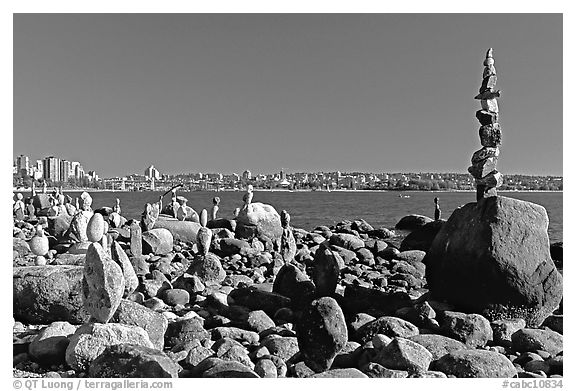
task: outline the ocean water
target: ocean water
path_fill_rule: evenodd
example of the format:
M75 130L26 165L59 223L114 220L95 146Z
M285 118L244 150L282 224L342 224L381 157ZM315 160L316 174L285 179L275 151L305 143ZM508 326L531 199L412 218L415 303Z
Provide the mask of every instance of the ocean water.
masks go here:
M362 218L376 228L382 226L392 229L402 216L410 214L419 214L434 217L434 197L438 197L443 219L447 219L455 209L467 203L475 201L475 192L404 192L410 198L400 198L398 192L370 191L318 191L314 192L264 191L255 191L253 202L262 202L274 206L278 212L284 209L290 213L292 226L309 230L319 225L331 225L346 219L350 220ZM563 192L501 192L500 195L536 203L545 207L549 218L549 236L551 242L563 241L562 226ZM105 206L114 206L116 197L121 201L122 214L127 218L139 219L146 203L156 202L162 192L91 192L94 208ZM188 204L199 213L204 208L210 211L213 197L218 196L221 200L218 217L232 218L234 209L243 205L242 198L244 192L213 192L195 191L193 192L177 192L188 199ZM65 192L75 198L80 192ZM165 203L170 202L170 194L163 198Z

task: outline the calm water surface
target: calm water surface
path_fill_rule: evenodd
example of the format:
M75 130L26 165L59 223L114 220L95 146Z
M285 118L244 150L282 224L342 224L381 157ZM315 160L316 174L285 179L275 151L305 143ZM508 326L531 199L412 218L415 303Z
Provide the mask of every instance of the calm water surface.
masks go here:
M467 203L475 201L475 192L405 192L410 198L400 198L398 192L369 191L330 192L322 191L313 192L255 191L253 202L262 202L274 206L279 213L283 208L291 214L293 226L309 230L319 225L331 225L343 220L362 218L375 227L383 226L389 228L393 227L400 218L408 214L421 214L432 217L434 213L433 198L438 196L442 212L442 218L447 219L456 208ZM562 226L563 192L501 192L500 195L536 203L545 207L549 217L549 234L551 242L562 241ZM146 202L156 202L163 192L92 192L93 208L104 206L114 206L116 197L120 199L123 215L127 218L139 218ZM199 212L205 208L209 210L212 205L211 199L217 195L221 200L219 217L232 218L234 209L242 205L243 192L196 192L178 192L189 200L187 204ZM65 192L74 198L81 193L75 192ZM164 198L164 202L170 202L169 195Z

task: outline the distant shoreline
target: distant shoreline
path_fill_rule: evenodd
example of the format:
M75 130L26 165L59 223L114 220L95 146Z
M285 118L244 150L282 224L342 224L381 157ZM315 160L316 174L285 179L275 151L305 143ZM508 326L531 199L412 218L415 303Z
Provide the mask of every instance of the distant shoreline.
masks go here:
M255 192L317 192L321 193L338 192L389 192L402 194L403 193L453 193L457 192L464 193L475 193L475 190L458 190L454 189L448 190L386 190L364 189L353 190L349 189L318 190L306 189L297 189L293 190L285 189L254 189ZM120 190L102 189L84 188L82 189L63 189L63 193L80 193L85 191L89 193L107 192L120 193L140 193L144 192L157 193L163 192L166 190L156 190L152 191L148 190L142 191ZM499 193L513 193L524 192L547 193L562 193L564 190L498 190ZM189 192L204 192L208 193L227 192L237 192L241 193L245 192L245 189L240 190L228 189L223 189L219 190L193 190ZM22 192L31 192L30 188L13 188L13 193ZM41 194L43 192L37 190L37 194ZM52 192L54 190L48 190L47 194ZM189 193L187 190L185 193Z

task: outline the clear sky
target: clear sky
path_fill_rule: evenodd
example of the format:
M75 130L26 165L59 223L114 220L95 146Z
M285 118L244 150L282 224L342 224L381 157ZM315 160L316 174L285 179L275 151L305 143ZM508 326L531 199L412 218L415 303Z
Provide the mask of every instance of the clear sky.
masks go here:
M15 14L13 21L14 120L13 155L25 154L35 159L51 155L82 162L86 170L96 170L102 177L141 172L152 163L163 173L200 172L239 172L249 168L253 173L285 171L466 172L472 153L480 147L475 111L481 106L474 98L480 85L486 48L493 47L498 80L503 141L498 169L505 174L562 175L562 14L95 14Z

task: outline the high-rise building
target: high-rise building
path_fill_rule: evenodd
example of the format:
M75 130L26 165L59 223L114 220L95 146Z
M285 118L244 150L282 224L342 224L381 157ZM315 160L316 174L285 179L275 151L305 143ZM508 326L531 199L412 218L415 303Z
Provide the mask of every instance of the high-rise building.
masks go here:
M23 176L24 175L29 175L30 173L29 159L28 156L22 155L21 155L16 158L16 167L17 173Z
M50 156L43 159L43 177L47 180L53 182L61 182L60 171L60 159L53 156Z
M73 163L69 161L64 159L60 161L60 181L64 182L68 181L69 178L73 176L72 164Z
M161 176L159 171L152 165L151 165L144 171L144 175L149 179L153 178L157 180L159 180Z

